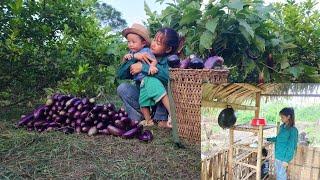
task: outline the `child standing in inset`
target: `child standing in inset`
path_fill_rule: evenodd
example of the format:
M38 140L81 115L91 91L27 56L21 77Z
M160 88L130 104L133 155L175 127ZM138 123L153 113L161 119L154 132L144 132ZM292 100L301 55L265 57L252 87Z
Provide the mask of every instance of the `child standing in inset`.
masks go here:
M278 135L276 137L268 138L267 137L267 141L275 142L275 167L277 180L286 180L287 178L287 174L286 169L287 171L288 164L293 158L295 154L297 148L298 136L298 131L296 127L295 126L295 116L293 108L283 108L279 113L280 116L283 123L280 127Z
M124 37L126 37L128 41L128 45L132 53L128 54L124 57L125 60L129 60L133 58L142 62L142 67L140 72L135 74L132 69L130 70L131 74L134 74L134 80L141 80L140 87L139 102L141 109L141 111L145 119L144 125L149 126L154 124L150 114L150 107L161 101L167 110L170 115L170 110L169 99L165 88L166 84L165 84L157 78L152 76L158 72L157 66L161 66L166 72L162 72L162 74L168 74L167 56L177 50L179 43L179 37L177 33L173 29L167 28L162 29L158 31L155 38L151 44L151 52L148 50L141 51L144 49L146 49L148 36L145 35L149 33L146 29L142 30L145 27L135 25L135 27L125 29L122 33ZM163 122L158 123L160 126L165 127L172 128L171 122L170 118L165 125ZM137 46L135 47L129 45L131 41ZM139 41L137 35L141 37L140 42L137 44L135 43ZM145 32L144 37L140 35L142 31ZM147 42L143 44L143 38ZM137 26L140 30L137 32Z
M269 170L269 160L266 159L268 154L268 152L266 148L263 148L262 151L262 161L264 161L261 167L261 178L264 178L266 175L268 178Z

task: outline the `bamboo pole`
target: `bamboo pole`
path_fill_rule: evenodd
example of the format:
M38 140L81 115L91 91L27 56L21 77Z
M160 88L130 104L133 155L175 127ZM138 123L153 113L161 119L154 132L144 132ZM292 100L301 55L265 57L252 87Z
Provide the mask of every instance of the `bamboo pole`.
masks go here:
M234 179L233 178L233 151L234 135L234 129L232 128L230 128L229 133L229 150L228 165L228 175L230 180Z
M242 83L237 83L237 85L249 90L256 92L260 92L264 90L263 89L257 86L251 85L252 84Z
M258 146L257 159L256 176L256 180L261 180L261 173L262 157L262 152L263 136L263 126L260 125L259 127L258 140Z
M261 94L261 96L270 97L268 96L275 97L280 97L278 96L282 97L280 96L289 97L320 97L320 94Z
M261 94L261 92L257 92L256 95L256 105L255 105L257 109L255 111L255 117L258 118L259 118L260 108Z
M230 105L231 106L235 109L242 110L256 110L256 107L254 106L249 106L236 104L232 103L222 102L212 102L205 100L203 100L202 103L202 107L209 107L220 108L224 108L228 106L226 105Z

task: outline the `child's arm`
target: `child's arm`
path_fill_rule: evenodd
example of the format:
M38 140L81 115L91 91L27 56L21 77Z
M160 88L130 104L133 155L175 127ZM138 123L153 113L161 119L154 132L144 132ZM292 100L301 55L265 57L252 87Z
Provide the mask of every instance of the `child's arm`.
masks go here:
M133 59L134 58L137 60L145 62L148 64L151 64L153 61L152 57L147 53L145 52L143 53L136 53L133 55Z
M276 137L269 137L271 138L266 138L266 140L272 142L276 142Z
M158 79L166 86L167 86L169 78L169 69L167 64L162 64L158 63L156 66L156 67L158 70L158 72L152 76ZM147 64L142 64L142 70L141 72L146 75L148 75L149 70L150 66Z
M133 54L129 53L127 54L123 57L123 61L122 62L126 61L124 60L129 60L133 58Z
M152 75L157 73L158 72L158 68L156 67L157 63L157 60L155 59L151 61L149 70L149 74Z

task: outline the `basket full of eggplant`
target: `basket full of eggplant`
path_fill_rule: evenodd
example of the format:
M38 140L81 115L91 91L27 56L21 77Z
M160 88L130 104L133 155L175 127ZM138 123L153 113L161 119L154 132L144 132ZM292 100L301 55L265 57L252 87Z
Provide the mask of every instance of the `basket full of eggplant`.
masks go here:
M41 105L30 113L21 117L17 124L17 127L25 127L29 131L47 132L48 131L61 131L67 134L72 133L87 133L90 137L97 134L106 135L111 135L121 137L127 139L138 138L139 140L147 142L152 140L153 136L149 130L143 130L143 126L141 126L137 120L131 120L124 108L117 109L113 103L100 104L96 104L94 98L82 98L56 93L48 98L45 104Z

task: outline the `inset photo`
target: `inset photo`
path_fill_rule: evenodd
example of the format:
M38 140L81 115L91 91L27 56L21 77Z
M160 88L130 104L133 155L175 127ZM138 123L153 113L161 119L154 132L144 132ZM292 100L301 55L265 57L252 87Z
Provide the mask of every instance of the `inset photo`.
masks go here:
M257 85L241 83L227 83L223 84L205 84L203 90L201 114L201 159L202 163L201 175L201 179L205 180L210 179L235 179L239 180L250 179L282 179L299 180L303 179L318 180L320 177L320 137L318 132L320 128L320 84L293 84L289 83L283 84L261 84Z

